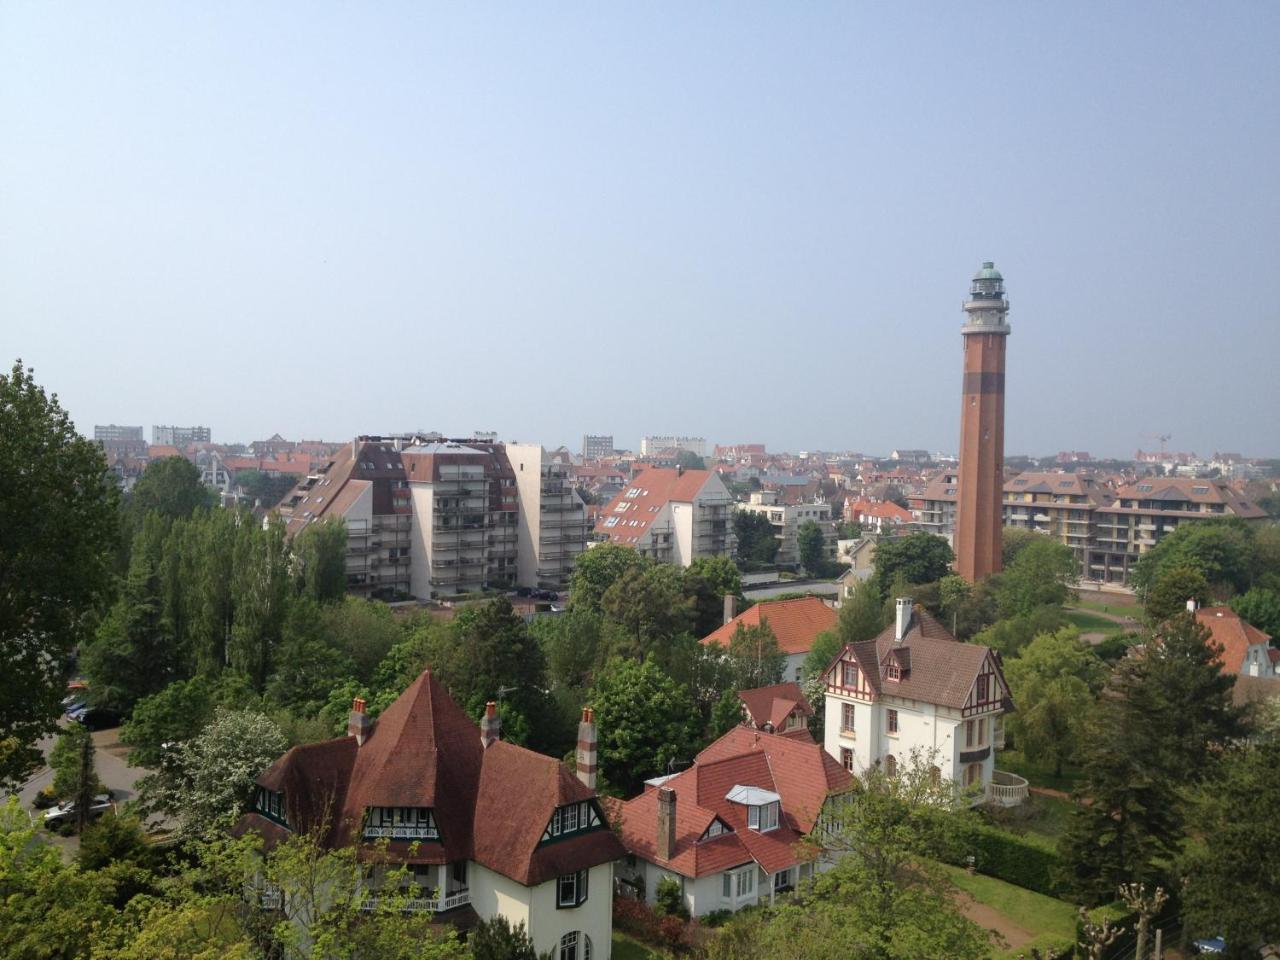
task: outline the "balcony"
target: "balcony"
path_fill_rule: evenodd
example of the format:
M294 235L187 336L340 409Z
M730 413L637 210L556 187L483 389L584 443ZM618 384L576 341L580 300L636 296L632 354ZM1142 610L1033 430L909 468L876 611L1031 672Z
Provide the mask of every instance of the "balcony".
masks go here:
M986 784L985 799L987 803L998 806L1009 807L1017 806L1023 803L1028 799L1029 791L1029 785L1027 780L1015 774L994 769L991 780Z
M464 888L440 897L426 895L389 899L389 904L405 913L444 912L468 905L472 902L469 889ZM383 906L382 899L371 894L361 904L361 911L372 912Z

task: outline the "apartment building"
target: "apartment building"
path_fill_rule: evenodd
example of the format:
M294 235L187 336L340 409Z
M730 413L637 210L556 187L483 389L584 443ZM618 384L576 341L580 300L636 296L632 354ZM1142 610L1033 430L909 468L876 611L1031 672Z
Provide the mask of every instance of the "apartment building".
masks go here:
M823 502L783 503L776 491L766 490L751 493L749 502L735 505L736 510L765 516L773 527L779 546L775 561L779 565L800 565L798 530L800 525L808 521L817 523L823 534L825 548L830 559L834 559L836 551L836 529L832 517L831 504Z
M195 426L185 427L161 425L152 425L152 444L174 446L181 450L193 443L211 443L211 433L210 428L203 426Z
M596 460L608 458L614 456L614 439L612 435L584 435L582 450L582 456L584 460Z
M1075 555L1080 571L1085 569L1095 542L1095 511L1111 498L1091 475L1071 473L1041 473L1025 472L1004 484L1003 517L1004 526L1032 530L1052 537L1070 548Z
M920 494L909 497L908 501L916 526L920 531L944 537L949 544L953 544L958 498L958 473L950 472L928 482Z
M414 436L380 437L365 436L343 446L332 458L314 466L277 508L291 537L323 517L340 516L348 526L347 579L350 592L365 597L431 599L488 589L563 586L587 540L585 510L572 485L569 466L539 446L435 439Z
M643 438L641 444L641 456L653 456L666 451L687 451L702 457L706 456L707 446L705 438L698 437L663 435L651 435Z
M642 555L659 561L687 567L698 557L732 554L737 546L731 523L732 497L721 479L711 470L644 468L602 511L595 531L611 542L633 547Z
M503 917L513 926L523 923L539 954L562 960L607 960L611 953L613 865L625 852L608 824L594 787L594 725L587 713L579 734L588 747L576 776L560 761L502 741L494 703L489 703L483 723L477 727L428 669L375 720L368 718L363 699L353 701L347 736L292 748L257 778L253 807L236 823L235 834L257 833L268 850L300 831L312 833L326 849L354 847L370 863L361 882L374 908L389 869L408 868L412 885L407 908L435 914L441 921L469 929L479 920ZM278 909L287 893L264 883L261 893L263 909Z
M94 425L93 440L103 443L141 444L145 446L144 430L142 426L110 424L106 425Z
M1090 549L1087 575L1090 579L1120 583L1127 582L1130 570L1144 554L1164 536L1186 523L1215 518L1236 517L1259 524L1267 519L1266 511L1245 498L1226 481L1219 479L1175 477L1171 478L1145 478L1119 489L1111 502L1095 511L1096 539Z
M504 448L514 474L521 508L518 512L518 534L517 579L520 584L545 589L562 589L566 587L576 559L586 548L587 521L585 504L575 490L573 467L536 444L507 444Z

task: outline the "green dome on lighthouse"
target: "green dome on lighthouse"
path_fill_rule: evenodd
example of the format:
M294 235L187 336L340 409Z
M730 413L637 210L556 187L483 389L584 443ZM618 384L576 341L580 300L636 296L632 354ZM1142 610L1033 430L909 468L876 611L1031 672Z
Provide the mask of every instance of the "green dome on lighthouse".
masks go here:
M974 280L1004 280L999 271L995 269L994 261L987 261L982 263L982 268L974 275Z

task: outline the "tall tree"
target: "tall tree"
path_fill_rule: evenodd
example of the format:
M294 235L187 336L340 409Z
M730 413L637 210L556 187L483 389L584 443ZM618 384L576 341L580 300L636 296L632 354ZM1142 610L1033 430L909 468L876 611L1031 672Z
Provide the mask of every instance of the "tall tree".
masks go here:
M672 638L690 628L692 620L690 599L683 594L681 573L669 564L652 564L626 570L601 598L600 606L606 618L618 627L612 653L640 658L651 652L661 654Z
M747 562L770 564L774 562L780 545L777 533L765 514L753 511L739 510L734 513L733 521L737 547L737 555L740 560Z
M588 703L594 708L599 732L598 749L601 775L607 786L621 796L630 796L639 791L646 778L669 772L668 765L678 761L689 761L703 721L686 689L673 681L651 660L643 661L615 658L602 671L588 697Z
M1261 587L1254 587L1242 595L1232 599L1230 605L1234 612L1247 622L1271 636L1276 642L1280 643L1280 591Z
M598 611L604 594L627 571L646 566L648 562L630 547L609 543L603 543L595 546L577 558L570 581L570 604Z
M323 609L323 628L332 642L350 659L354 675L364 683L372 682L379 665L398 641L403 637L404 631L386 604L347 596L341 603L330 604Z
M1019 551L1010 565L1001 573L996 589L996 599L1001 616L1005 618L1028 615L1041 606L1061 607L1070 597L1070 592L1076 581L1077 562L1071 549L1047 536L1038 535Z
M1042 634L1034 638L1017 657L1006 661L1004 672L1017 710L1009 719L1010 727L1023 754L1032 761L1044 760L1051 764L1056 776L1060 776L1064 764L1073 758L1085 735L1085 723L1096 693L1101 687L1105 672L1104 666L1088 645L1081 641L1075 628L1068 627L1051 634Z
M1152 625L1157 625L1185 609L1188 601L1193 600L1200 604L1209 600L1210 586L1201 571L1193 567L1172 567L1162 571L1146 594L1145 615Z
M318 602L335 602L343 598L346 588L346 563L347 533L345 521L338 517L332 517L308 525L297 535L292 544L298 593Z
M732 688L736 690L752 689L782 682L787 656L779 647L776 636L767 621L757 625L745 626L739 622L724 653L727 660Z
M896 578L900 574L911 584L931 583L940 579L947 574L954 559L954 554L944 538L926 533L915 533L902 537L883 539L877 543L874 561L878 591L887 599Z
M553 686L580 689L589 686L603 651L603 617L588 608L573 606L562 614L552 617L538 617L530 625L530 632L541 648L547 664L548 676Z
M274 519L265 531L247 524L241 526L236 545L236 567L233 583L233 598L235 613L228 652L228 661L232 667L247 678L256 691L264 690L273 665L274 652L279 643L287 610L289 561L283 525Z
M821 529L815 521L807 520L799 525L797 532L799 560L804 571L808 576L820 576L827 566L825 540Z
M33 372L18 361L7 376L0 373L0 664L0 785L20 780L39 757L32 745L42 734L52 731L62 711L66 663L78 639L92 629L94 617L110 602L112 563L117 534L117 489L108 477L100 447L80 437L55 395L49 397L33 378Z
M1132 572L1131 582L1143 598L1164 571L1169 569L1187 567L1199 570L1214 589L1221 593L1243 592L1249 588L1256 572L1257 561L1255 532L1238 518L1205 520L1181 525L1144 554Z
M724 598L727 594L741 599L742 591L741 575L733 561L724 555L695 558L683 574L682 591L691 603L693 623L691 628L697 637L705 637L723 624Z
M238 590L236 581L237 547L241 527L249 523L249 515L229 510L218 510L201 515L198 519L197 533L194 538L196 577L190 586L194 595L195 619L192 630L195 667L201 674L214 675L221 673L228 663Z

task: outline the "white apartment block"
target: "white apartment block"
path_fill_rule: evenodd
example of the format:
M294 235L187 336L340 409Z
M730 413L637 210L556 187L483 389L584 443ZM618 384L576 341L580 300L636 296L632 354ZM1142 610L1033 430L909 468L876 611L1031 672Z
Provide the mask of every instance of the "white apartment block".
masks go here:
M572 467L550 455L542 446L535 444L506 444L504 448L515 477L520 507L518 514L518 531L517 582L522 585L547 589L559 589L566 585L576 559L586 548L586 507L574 488Z
M651 468L640 471L601 513L596 530L611 542L631 546L644 556L685 567L701 556L732 555L737 544L731 525L732 497L721 479L713 472L705 470L686 470L678 467L674 469Z
M652 456L667 450L687 451L702 457L706 457L707 445L705 438L699 437L660 435L651 435L643 438L641 444L641 456Z
M764 515L774 528L779 547L775 562L781 565L798 565L800 561L798 532L800 525L808 521L817 523L824 537L824 545L829 559L835 559L837 546L836 525L832 518L831 504L824 502L802 503L798 504L778 503L776 491L759 491L751 493L749 502L736 504L735 510Z

